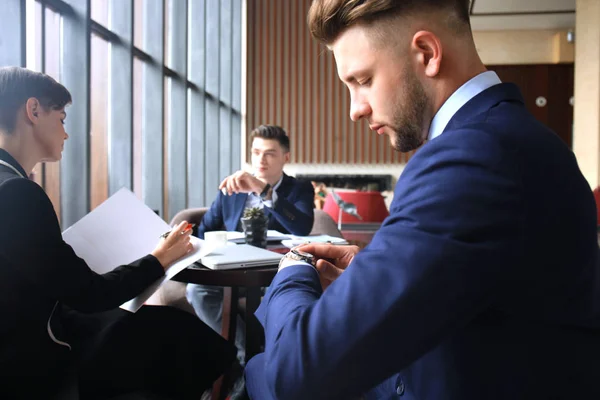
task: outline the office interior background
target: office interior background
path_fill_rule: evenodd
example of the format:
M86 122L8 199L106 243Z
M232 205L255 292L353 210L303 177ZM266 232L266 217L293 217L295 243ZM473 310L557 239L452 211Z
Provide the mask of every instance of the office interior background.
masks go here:
M393 153L386 139L370 132L365 122L354 123L349 120L349 95L337 78L334 58L323 46L312 40L306 27L306 16L311 0L3 0L0 18L0 65L19 65L51 75L66 86L73 94L73 103L67 110L66 128L69 135L61 162L36 166L32 177L47 191L65 229L122 187L129 188L167 221L184 208L210 206L222 178L244 166L249 159L247 137L252 128L262 123L281 124L290 134L293 158L285 171L293 175L351 177L372 175L389 177L392 186L412 154ZM600 183L600 44L600 0L473 0L471 7L471 18L476 44L484 63L504 80L519 84L529 108L537 118L551 127L573 150L592 189Z

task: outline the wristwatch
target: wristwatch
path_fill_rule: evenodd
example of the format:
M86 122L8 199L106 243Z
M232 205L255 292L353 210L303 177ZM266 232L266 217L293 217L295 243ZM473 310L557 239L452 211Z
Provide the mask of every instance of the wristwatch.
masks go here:
M298 250L294 249L285 254L281 260L279 265L281 266L284 261L294 260L303 262L309 264L314 267L315 267L316 262L315 258L312 254Z

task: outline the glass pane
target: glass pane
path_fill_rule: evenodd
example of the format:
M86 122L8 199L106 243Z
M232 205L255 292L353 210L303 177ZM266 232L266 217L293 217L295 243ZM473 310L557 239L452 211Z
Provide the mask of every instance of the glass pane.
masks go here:
M186 55L187 49L186 44L187 14L186 1L168 0L165 4L165 61L165 65L183 76L186 76Z
M27 0L26 7L26 66L28 69L41 72L43 70L42 61L42 33L41 29L42 25L42 5L34 0ZM40 163L35 166L30 175L30 178L43 187L43 164Z
M142 89L144 62L137 58L134 58L133 69L133 188L138 198L142 199L142 123L143 91Z
M163 219L169 221L171 217L168 212L169 201L168 200L168 167L169 162L168 155L168 136L170 115L169 111L170 109L170 89L171 85L170 83L172 78L168 77L164 77L164 105L163 142L163 192Z
M134 0L133 8L134 20L134 46L140 49L143 49L143 0Z
M165 65L168 66L171 64L169 62L170 58L170 45L169 40L171 28L170 16L172 12L171 9L172 3L167 0L164 9L164 15L163 24L164 28L163 32L164 48Z
M34 0L27 0L26 5L26 68L36 71L42 71L42 33L41 29L42 25L42 4Z
M44 67L45 73L60 81L60 45L61 15L47 8L45 10L45 20L46 22L44 40L42 44L45 48L45 63ZM60 222L60 162L44 163L44 189L51 200Z
M90 93L91 108L90 113L91 122L90 137L90 205L92 210L108 197L108 170L107 129L108 123L107 116L109 77L109 66L108 62L109 46L108 42L92 33L91 42L91 60Z
M91 18L96 22L108 28L109 26L108 22L109 18L108 19L109 11L109 0L90 0L91 10Z

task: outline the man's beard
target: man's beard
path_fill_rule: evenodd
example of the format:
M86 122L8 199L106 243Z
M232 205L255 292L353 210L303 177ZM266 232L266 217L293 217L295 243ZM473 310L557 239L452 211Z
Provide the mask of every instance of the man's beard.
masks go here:
M407 95L404 99L399 99L395 107L394 124L390 127L393 131L390 135L390 143L395 150L401 152L408 152L416 149L423 144L425 140L424 133L424 115L429 102L425 92L421 84L412 72L408 72L404 82L405 88Z

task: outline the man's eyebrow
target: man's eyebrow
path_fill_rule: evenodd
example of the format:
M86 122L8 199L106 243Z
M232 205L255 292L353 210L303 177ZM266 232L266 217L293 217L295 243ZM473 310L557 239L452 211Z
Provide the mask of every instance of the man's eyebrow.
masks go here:
M341 80L347 83L354 83L363 78L369 76L373 75L373 65L361 65L351 65L346 67L345 74L340 74L338 68L338 74Z
M353 73L351 73L344 76L341 76L341 80L344 82L348 83L352 83L352 82L356 81L356 79Z

